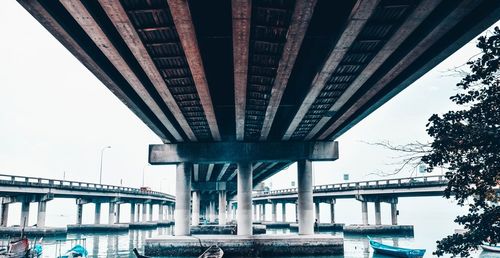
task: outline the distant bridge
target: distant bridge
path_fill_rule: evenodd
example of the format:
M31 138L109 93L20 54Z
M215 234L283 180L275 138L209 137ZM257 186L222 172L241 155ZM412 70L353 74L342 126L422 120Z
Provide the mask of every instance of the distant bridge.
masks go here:
M335 223L335 216L334 207L337 199L355 198L361 202L363 224L368 225L368 210L367 206L368 202L374 202L375 206L375 221L377 225L381 225L381 219L380 202L386 202L391 204L391 217L393 225L397 225L397 205L399 197L440 196L442 196L448 182L443 176L424 176L417 177L389 179L342 183L313 186L313 198L315 205L315 209L316 218L319 222L320 207L320 203L330 203L331 223ZM290 188L259 193L253 196L254 210L254 219L263 221L265 217L265 205L269 203L272 205L272 221L277 223L276 209L278 203L281 203L282 211L282 221L286 223L286 204L291 203L298 207L298 193L297 188ZM257 215L258 207L260 204L260 211Z
M424 176L420 177L415 177L366 181L341 183L313 186L313 195L314 199L343 198L355 198L359 196L379 196L406 197L429 196L441 196L448 182L443 176ZM290 188L288 189L274 190L257 194L253 196L253 201L257 202L265 200L294 200L298 198L297 188Z
M100 216L101 203L109 203L109 217L108 224L120 223L120 203L131 203L130 218L130 223L152 221L152 215L153 205L158 205L159 209L159 213L158 220L172 220L175 197L171 195L159 192L128 187L65 180L30 177L0 174L0 186L1 208L0 226L7 226L9 204L17 202L22 203L21 212L21 218L20 222L29 221L29 210L31 202L38 202L38 208L37 227L45 227L46 202L57 198L76 198L77 212L76 224L82 224L83 205L89 203L95 203L95 224L101 224ZM139 220L140 214L140 209L135 210L137 205L142 205L142 220Z

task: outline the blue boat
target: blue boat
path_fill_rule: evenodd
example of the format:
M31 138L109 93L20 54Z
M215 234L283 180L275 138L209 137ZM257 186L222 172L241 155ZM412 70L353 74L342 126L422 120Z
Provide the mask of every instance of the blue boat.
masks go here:
M413 249L403 248L392 246L386 245L375 241L368 237L370 244L370 246L374 249L375 253L377 253L398 257L405 257L412 258L423 257L425 253L426 249Z

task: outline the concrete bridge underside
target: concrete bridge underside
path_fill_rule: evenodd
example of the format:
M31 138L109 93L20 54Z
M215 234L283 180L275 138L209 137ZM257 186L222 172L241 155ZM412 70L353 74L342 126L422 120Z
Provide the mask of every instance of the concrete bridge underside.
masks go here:
M17 0L25 8L147 125L160 137L164 144L150 146L150 164L177 164L176 215L176 235L189 234L192 185L200 189L213 186L223 209L228 196L238 195L238 234L251 234L251 193L253 186L297 161L298 172L299 234L312 234L313 210L311 172L311 160L334 160L338 158L338 146L331 142L500 18L500 2L485 0L353 0L340 1L320 0L236 0L228 1L164 0L137 1L131 0L61 1ZM200 211L199 205L209 194L201 190L195 192L193 211Z

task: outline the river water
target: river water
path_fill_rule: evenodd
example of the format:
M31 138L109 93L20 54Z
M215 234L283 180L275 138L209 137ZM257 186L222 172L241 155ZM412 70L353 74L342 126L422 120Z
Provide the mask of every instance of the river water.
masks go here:
M454 229L460 228L453 221L454 217L464 212L463 208L458 207L450 201L437 197L422 197L420 198L401 198L397 207L400 211L399 224L414 225L415 232L414 236L396 236L392 235L372 236L375 240L392 245L413 248L427 248L426 257L433 257L432 253L435 249L435 241L453 233ZM172 235L173 227L163 227L152 230L132 230L128 232L108 234L104 233L80 234L67 234L68 239L82 238L86 240L85 245L89 253L89 257L134 257L131 253L132 248L136 247L142 252L144 239L160 235ZM336 257L383 257L385 256L374 255L368 244L367 238L363 236L344 235L340 232L322 232L322 234L332 234L339 237L344 237L344 256ZM359 203L353 200L337 200L335 220L339 223L354 224L361 221L360 207ZM62 246L55 244L58 239L50 238L43 239L44 251L43 257L55 257L59 249L63 251L70 248L70 243ZM48 210L47 224L57 226L66 223L71 223L74 214L52 213ZM390 221L389 205L383 203L382 208L382 223L387 225ZM328 222L330 218L328 205L321 206L321 221ZM478 251L472 256L485 258L496 257L500 258L500 255L494 256L490 253ZM268 229L268 234L286 234L291 233L286 229ZM289 221L294 221L294 207L290 205L287 209L287 217ZM87 208L85 220L92 221L91 208ZM372 204L369 208L370 224L374 220ZM270 218L270 205L266 211L268 220ZM278 218L280 218L280 209L278 208ZM107 220L103 214L102 221ZM29 219L35 221L36 217ZM127 221L123 217L121 221Z

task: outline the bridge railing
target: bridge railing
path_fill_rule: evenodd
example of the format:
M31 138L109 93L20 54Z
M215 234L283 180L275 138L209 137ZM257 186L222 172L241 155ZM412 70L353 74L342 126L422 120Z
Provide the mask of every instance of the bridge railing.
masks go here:
M73 181L67 180L53 179L32 177L12 175L0 174L0 183L15 184L22 184L39 186L54 187L67 187L74 188L72 187L84 188L88 190L101 190L117 192L151 196L168 198L175 199L175 197L171 195L156 191L147 190L143 190L136 188L103 184Z
M330 184L313 186L313 192L317 192L341 190L362 189L382 187L409 185L419 185L440 184L444 184L448 182L444 176L439 175L435 176L429 176L413 177L405 178L385 179L365 181L350 182ZM289 188L287 189L274 190L263 193L256 194L255 197L275 195L293 194L297 192L297 188Z

